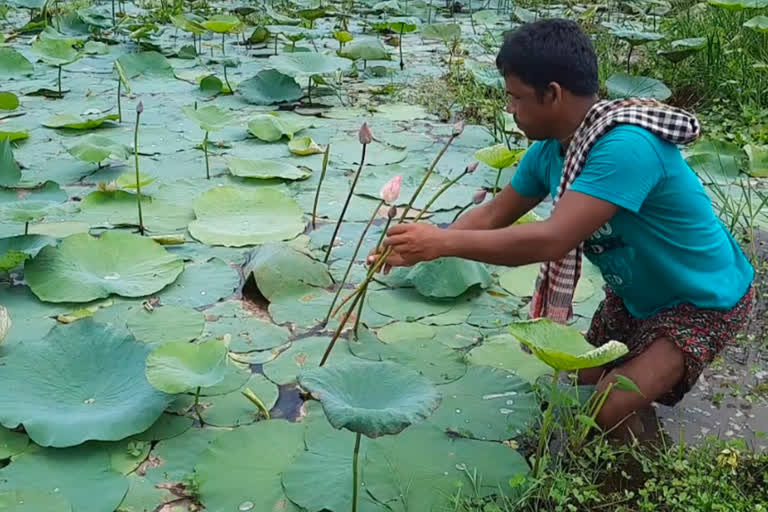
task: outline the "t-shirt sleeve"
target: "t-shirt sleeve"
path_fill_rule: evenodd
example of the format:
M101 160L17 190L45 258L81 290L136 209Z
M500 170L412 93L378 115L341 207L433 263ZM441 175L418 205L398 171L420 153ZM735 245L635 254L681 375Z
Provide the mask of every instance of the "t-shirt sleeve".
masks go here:
M543 142L535 142L528 148L520 162L511 180L511 185L521 196L539 198L544 197L547 193L547 187L543 178L544 172L544 163L542 160L542 154Z
M658 153L659 145L663 143L651 133L637 127L619 126L611 131L596 142L589 154L582 172L574 181L570 189L607 201L627 210L637 213L652 190L664 176L665 172L662 161Z

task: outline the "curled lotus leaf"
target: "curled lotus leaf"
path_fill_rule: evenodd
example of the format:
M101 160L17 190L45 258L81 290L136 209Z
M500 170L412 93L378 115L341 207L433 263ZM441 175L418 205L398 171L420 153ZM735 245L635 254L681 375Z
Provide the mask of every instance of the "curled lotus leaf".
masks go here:
M96 134L89 134L81 139L75 144L66 149L74 157L86 162L94 163L101 162L108 159L123 160L127 159L130 155L130 148L107 137Z
M519 162L525 152L525 149L509 149L503 144L499 144L492 146L478 150L474 155L476 159L495 169L503 169Z
M291 140L296 133L313 125L312 121L298 116L284 116L277 113L271 113L267 114L262 114L252 117L248 123L248 129L251 134L261 140L268 142L274 142L279 140L284 136Z

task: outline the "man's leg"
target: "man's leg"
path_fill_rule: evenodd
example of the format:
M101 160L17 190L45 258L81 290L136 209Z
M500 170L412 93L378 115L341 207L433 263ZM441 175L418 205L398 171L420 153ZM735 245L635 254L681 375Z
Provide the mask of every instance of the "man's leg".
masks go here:
M611 429L632 413L648 406L654 401L674 388L685 375L685 364L683 352L669 339L661 338L652 343L639 355L631 359L609 372L597 385L597 392L604 391L610 382L615 382L615 375L619 374L627 377L633 381L643 393L643 395L630 391L612 389L596 419L597 423L605 430Z

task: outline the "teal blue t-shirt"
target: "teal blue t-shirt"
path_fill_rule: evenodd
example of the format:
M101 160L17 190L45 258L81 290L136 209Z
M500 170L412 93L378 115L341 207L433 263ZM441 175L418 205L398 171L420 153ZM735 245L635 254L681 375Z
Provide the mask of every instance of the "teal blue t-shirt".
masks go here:
M754 271L738 244L716 216L702 184L683 158L678 147L637 126L619 125L603 136L592 148L582 171L570 189L616 204L620 208L611 220L585 241L585 256L600 269L607 284L623 301L629 312L637 318L646 318L661 310L682 303L690 303L700 308L724 310L732 308L745 294L753 279ZM543 198L548 194L555 197L560 182L564 161L559 141L551 139L536 142L528 149L510 183L522 196Z

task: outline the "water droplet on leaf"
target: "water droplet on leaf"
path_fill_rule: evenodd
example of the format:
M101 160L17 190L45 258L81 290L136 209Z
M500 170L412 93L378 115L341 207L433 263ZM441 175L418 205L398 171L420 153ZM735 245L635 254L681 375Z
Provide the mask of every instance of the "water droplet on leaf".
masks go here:
M107 274L102 278L105 280L116 280L120 279L120 274L116 273L112 272L114 273Z
M252 510L255 506L253 502L249 501L244 501L246 502L243 502L239 505L238 510L242 512L246 512Z

